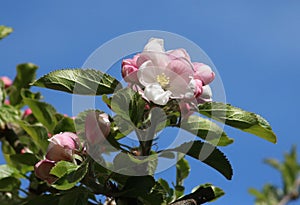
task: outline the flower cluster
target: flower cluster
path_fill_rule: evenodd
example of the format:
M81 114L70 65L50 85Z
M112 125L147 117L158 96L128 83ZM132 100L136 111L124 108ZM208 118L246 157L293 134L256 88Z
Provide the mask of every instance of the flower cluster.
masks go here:
M46 158L38 162L34 167L35 175L41 179L46 181L50 184L52 184L57 178L53 175L50 174L51 169L55 166L56 162L63 160L66 161L73 161L74 156L75 152L80 150L81 146L80 140L76 134L69 132L65 132L63 133L57 134L53 136L49 139L50 143L49 143L47 151Z
M215 74L208 65L196 62L192 62L190 57L185 49L180 49L165 51L163 39L151 38L144 48L143 52L136 55L131 59L125 59L122 63L122 76L126 82L137 85L143 89L139 89L145 99L159 105L164 105L171 99L196 99L198 103L208 102L211 101L212 92L208 84L214 80Z

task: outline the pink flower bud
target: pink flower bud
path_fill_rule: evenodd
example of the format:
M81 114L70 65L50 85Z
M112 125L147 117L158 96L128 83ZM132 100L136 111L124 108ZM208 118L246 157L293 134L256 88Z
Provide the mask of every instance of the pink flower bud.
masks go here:
M28 108L24 111L23 116L24 117L25 117L31 114L32 114L32 110L29 108Z
M208 65L201 63L195 62L194 64L193 62L194 70L195 70L194 74L194 78L202 81L204 85L206 85L213 81L215 77L215 74Z
M55 166L55 162L45 159L38 162L34 167L34 171L36 176L41 179L46 181L50 184L51 184L58 178L55 176L50 174L51 169Z
M10 101L6 99L5 98L4 104L9 105L10 105Z
M72 161L73 157L74 151L79 149L80 147L80 141L76 134L69 132L65 132L63 133L57 134L50 138L49 141L50 141L47 152L46 157L48 159L56 162L62 160L68 161Z
M105 113L103 113L99 114L99 112L89 112L86 118L85 125L85 133L88 143L93 144L102 144L105 140L108 135L109 135L110 131L110 123L108 115Z
M126 82L130 82L137 83L138 81L137 74L138 68L137 64L137 60L139 57L139 55L135 55L133 59L124 59L122 63L122 76Z
M9 77L5 76L2 76L1 79L4 83L5 87L6 88L10 87L12 85L12 81Z

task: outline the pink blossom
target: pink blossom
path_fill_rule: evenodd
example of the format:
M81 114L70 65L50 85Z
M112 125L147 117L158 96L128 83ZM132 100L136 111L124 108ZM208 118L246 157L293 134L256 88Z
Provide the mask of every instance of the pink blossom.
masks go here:
M214 73L208 65L201 63L195 62L194 64L193 62L194 70L195 70L194 77L196 79L198 79L202 81L204 85L206 85L213 81L215 77L215 75Z
M41 179L46 181L50 184L52 184L55 180L56 182L57 177L53 175L50 174L51 169L55 166L55 162L46 159L38 162L34 167L34 171L36 176Z
M75 150L79 150L80 146L80 141L77 135L73 133L69 132L65 132L63 133L57 134L50 138L49 141L50 141L47 152L46 157L48 159L56 162L62 160L68 161L72 161L73 159L73 155Z
M23 116L24 117L25 117L31 114L32 114L32 110L29 108L28 108L24 111Z
M110 123L108 115L106 113L102 113L100 114L97 112L91 111L93 112L88 113L85 123L85 133L87 141L90 144L103 144L103 143L110 132Z
M138 82L137 77L137 73L138 69L137 64L137 60L139 57L139 55L136 55L132 58L134 59L124 59L122 62L122 76L126 82L131 82L136 83Z
M9 77L5 76L2 76L1 79L4 83L5 87L6 88L10 87L12 85L12 81Z

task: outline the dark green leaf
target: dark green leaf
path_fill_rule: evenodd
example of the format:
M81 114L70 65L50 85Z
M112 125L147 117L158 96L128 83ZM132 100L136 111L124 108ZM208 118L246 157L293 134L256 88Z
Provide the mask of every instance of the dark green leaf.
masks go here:
M184 129L198 136L214 145L219 146L225 146L231 144L233 141L233 139L228 137L226 134L218 125L211 121L207 119L194 115L192 115L186 119L181 120L180 128Z
M57 205L59 201L60 198L56 195L42 195L35 197L31 199L29 199L29 201L24 204L26 205L40 205L44 204L51 205Z
M8 192L16 190L20 187L21 183L19 179L12 177L8 177L0 179L0 191L4 192Z
M230 163L224 154L216 147L210 144L199 141L192 141L183 144L176 148L164 150L163 152L173 151L182 153L190 156L198 160L199 160L215 169L225 176L228 180L232 178L233 171Z
M170 205L172 205L193 204L193 205L206 203L207 202L213 201L225 194L224 193L223 190L210 184L206 184L196 187L195 189L192 193L185 196L177 200Z
M0 25L0 41L2 39L11 33L13 30L11 27L3 26L5 25Z
M21 91L23 88L26 89L30 88L30 85L35 79L36 74L37 66L31 63L27 63L25 64L21 64L17 66L17 74L11 87L9 87L9 91L10 103L12 105L16 105L20 104L22 99L21 95Z
M20 115L19 110L18 110L14 107L10 105L2 104L4 105L0 106L0 129L4 129L6 124L8 123L17 121L20 117Z
M0 78L0 105L1 107L3 103L4 104L6 97L5 87L4 83Z
M120 192L120 196L132 197L135 198L144 196L150 193L150 192L152 188L155 184L155 181L153 177L151 176L132 176L128 178L125 185Z
M10 155L10 158L13 162L22 164L26 165L33 166L39 161L35 155L36 154L29 153L26 153L22 154L18 154Z
M37 125L31 125L27 123L24 121L18 121L18 123L27 133L32 139L35 144L44 152L42 153L46 153L47 148L49 143L48 140L48 134L47 130L43 126Z
M55 108L51 105L47 103L32 99L23 97L23 99L26 105L28 105L32 111L32 112L36 119L44 125L48 130L50 133L54 129L57 123L56 117L55 116L56 112Z
M257 114L245 111L239 108L234 107L230 105L217 102L211 102L209 103L202 104L198 106L200 113L233 127L249 133L253 134L273 143L276 143L276 136L273 131L269 123L263 118Z
M78 188L78 189L73 190L65 194L61 197L60 196L59 204L57 205L87 205L88 203L88 194L87 190Z
M73 132L75 133L76 131L74 121L72 118L61 115L61 117L55 127L53 131L53 134L56 134L62 132Z
M89 95L93 95L112 94L116 90L118 86L120 86L119 82L114 78L109 75L97 70L89 69L64 69L62 70L57 70L50 73L46 75L35 81L33 85L66 92L74 94Z

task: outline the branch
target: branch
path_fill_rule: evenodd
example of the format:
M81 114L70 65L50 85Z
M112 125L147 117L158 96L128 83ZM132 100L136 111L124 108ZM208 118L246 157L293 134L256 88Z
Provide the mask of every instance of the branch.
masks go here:
M300 187L300 178L296 180L294 187L294 189L285 195L278 204L279 205L285 205L289 203L291 201L297 200L300 196L298 191Z

